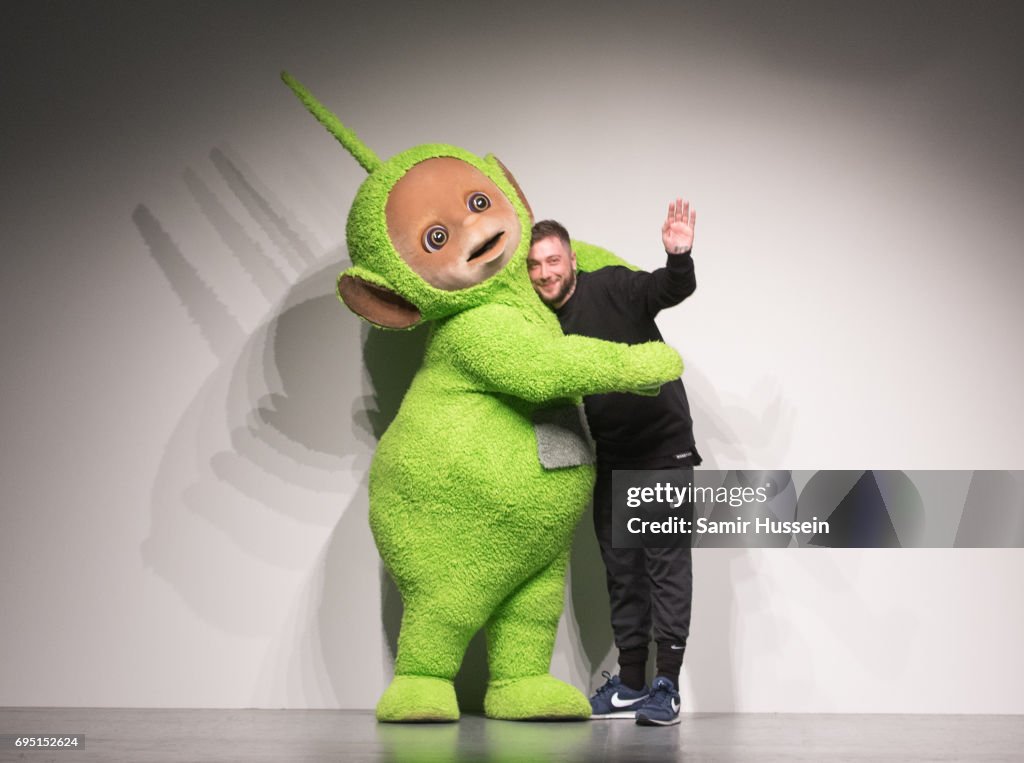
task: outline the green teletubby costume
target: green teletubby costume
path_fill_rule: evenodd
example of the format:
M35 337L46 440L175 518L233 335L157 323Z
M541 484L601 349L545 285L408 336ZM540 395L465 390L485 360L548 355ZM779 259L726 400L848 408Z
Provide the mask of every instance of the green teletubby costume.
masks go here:
M370 174L356 194L347 222L347 243L353 266L339 276L339 295L348 307L381 328L408 328L422 321L434 321L425 356L393 422L381 438L370 470L370 523L380 555L402 594L404 608L393 680L376 707L379 721L453 721L460 717L453 682L471 636L486 627L490 676L484 706L486 716L505 719L588 718L591 708L582 693L548 674L564 593L564 581L574 527L590 498L594 476L590 459L557 445L546 453L539 418L574 404L581 395L617 391L649 392L682 373L679 354L661 342L630 346L563 334L553 313L536 296L524 265L530 242L531 213L514 180L492 154L483 159L451 145L420 145L383 162L287 72L281 76L313 113ZM415 165L440 157L459 160L482 173L511 202L520 240L502 269L469 288L443 289L428 284L403 258L389 234L386 208L393 188ZM604 250L579 243L575 249L584 270L622 262Z

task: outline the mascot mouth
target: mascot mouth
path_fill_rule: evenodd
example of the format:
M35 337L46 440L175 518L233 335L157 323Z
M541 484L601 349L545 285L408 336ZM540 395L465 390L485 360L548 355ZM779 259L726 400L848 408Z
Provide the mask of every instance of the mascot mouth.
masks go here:
M484 255L495 248L504 236L504 231L500 231L493 236L485 241L471 253L467 261L471 261Z

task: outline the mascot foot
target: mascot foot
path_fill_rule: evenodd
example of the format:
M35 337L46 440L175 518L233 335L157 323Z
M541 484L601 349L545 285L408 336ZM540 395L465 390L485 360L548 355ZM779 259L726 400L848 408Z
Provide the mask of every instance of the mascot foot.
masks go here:
M452 681L430 676L400 675L395 678L382 696L376 707L376 719L382 722L450 722L459 720L459 711Z
M521 678L494 681L489 684L484 701L485 714L488 718L511 720L588 720L592 712L589 701L579 690L549 675L545 674Z

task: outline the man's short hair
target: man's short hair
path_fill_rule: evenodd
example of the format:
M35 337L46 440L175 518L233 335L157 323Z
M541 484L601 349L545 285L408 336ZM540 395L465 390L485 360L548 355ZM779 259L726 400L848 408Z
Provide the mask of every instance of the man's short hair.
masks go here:
M571 251L571 242L568 232L564 226L555 220L548 219L537 222L533 225L530 245L533 246L537 241L554 236L561 240L567 250Z

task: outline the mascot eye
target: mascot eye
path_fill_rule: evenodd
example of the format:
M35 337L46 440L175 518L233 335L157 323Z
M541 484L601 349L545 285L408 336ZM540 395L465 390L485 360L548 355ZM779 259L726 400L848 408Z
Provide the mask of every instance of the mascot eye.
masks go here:
M427 251L434 252L438 251L447 243L449 236L447 229L443 226L439 225L434 225L427 229L423 237L423 243L424 247Z
M470 211L477 212L483 212L491 206L491 200L483 193L478 192L471 194L467 201L467 204Z

